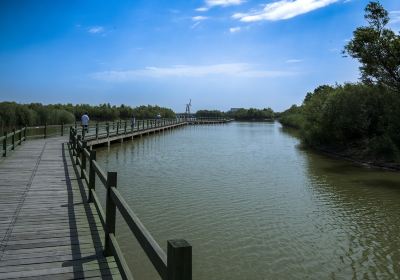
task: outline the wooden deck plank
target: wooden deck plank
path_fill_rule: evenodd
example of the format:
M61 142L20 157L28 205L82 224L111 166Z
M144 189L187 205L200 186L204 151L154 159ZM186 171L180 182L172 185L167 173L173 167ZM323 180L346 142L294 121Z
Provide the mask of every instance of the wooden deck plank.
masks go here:
M104 234L100 220L93 205L87 203L87 190L77 177L65 143L66 138L53 138L32 140L25 142L14 151L6 158L0 161L0 279L122 279L113 256L105 258L103 254Z

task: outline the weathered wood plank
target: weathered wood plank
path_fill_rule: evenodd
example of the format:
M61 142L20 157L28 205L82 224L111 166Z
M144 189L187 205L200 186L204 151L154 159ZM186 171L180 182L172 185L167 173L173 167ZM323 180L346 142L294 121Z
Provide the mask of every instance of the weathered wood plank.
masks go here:
M97 213L95 206L87 203L88 191L77 176L65 145L65 138L29 140L19 147L6 158L0 161L0 279L122 279L114 257L105 258L103 254L104 240L104 232L102 228L102 222Z

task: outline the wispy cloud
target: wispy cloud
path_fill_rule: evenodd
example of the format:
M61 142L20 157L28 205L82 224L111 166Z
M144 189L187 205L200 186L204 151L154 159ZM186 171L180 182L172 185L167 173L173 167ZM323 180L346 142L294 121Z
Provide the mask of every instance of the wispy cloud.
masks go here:
M199 26L201 22L199 21L197 21L191 25L190 28L193 29L194 29Z
M202 21L208 19L208 17L204 16L196 16L192 17L192 20L195 21Z
M295 75L296 73L288 71L266 70L262 70L255 67L254 65L245 63L229 63L227 64L201 65L177 65L169 67L147 67L143 69L116 71L109 71L97 72L90 75L93 79L111 82L124 82L136 80L142 78L159 78L182 77L189 77L198 78L210 76L226 76L252 78L271 78Z
M92 34L99 34L104 32L105 31L104 27L100 26L93 26L88 28L88 32Z
M390 11L389 15L390 19L390 23L394 24L395 23L399 23L400 21L400 11Z
M290 59L286 60L286 63L299 63L303 61L302 59Z
M205 2L205 6L194 9L197 11L201 12L208 11L210 8L218 6L224 7L236 5L239 5L245 2L244 0L206 0Z
M206 5L210 7L217 6L223 6L223 7L235 5L239 5L245 2L244 0L206 0Z
M265 5L263 9L254 11L247 13L237 13L233 15L233 18L238 19L243 22L265 21L273 21L289 19L312 11L329 5L339 1L340 0L283 0L274 2Z
M230 28L229 29L230 33L236 33L240 31L241 31L241 27L232 27Z
M207 7L198 7L200 8L196 8L195 11L202 12L208 11L210 9Z

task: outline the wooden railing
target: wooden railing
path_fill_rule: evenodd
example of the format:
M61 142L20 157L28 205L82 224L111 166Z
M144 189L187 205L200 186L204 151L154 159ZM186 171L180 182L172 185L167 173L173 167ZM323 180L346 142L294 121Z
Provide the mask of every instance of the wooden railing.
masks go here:
M21 145L23 141L26 141L26 131L27 131L26 127L25 127L18 130L13 129L13 131L9 133L5 132L4 131L4 135L0 137L0 140L2 144L2 156L5 157L7 156L7 152L13 150L15 150L16 145Z
M96 123L88 125L87 129L84 129L82 125L75 123L74 127L78 134L82 135L82 139L91 140L103 138L107 138L113 136L128 134L148 129L160 127L164 127L175 124L184 123L184 120L172 119L146 119L144 120L135 120L134 124L130 121L124 120L113 121L115 122Z
M50 125L46 124L37 126L27 127L27 138L45 138L57 136L64 136L64 134L68 134L68 130L66 130L74 124L67 124L61 123L63 124L55 125Z
M187 241L180 239L167 241L167 255L161 248L135 214L130 208L120 193L117 188L117 172L109 172L105 173L96 161L96 151L87 147L87 140L82 140L82 135L78 135L77 130L71 127L69 144L74 163L80 168L80 176L86 183L88 187L88 199L96 208L105 233L105 241L104 252L105 256L114 256L122 275L126 279L133 279L131 273L115 236L116 218L117 209L150 260L160 276L164 280L192 280L192 247ZM106 197L106 209L104 211L96 194L96 176L100 179L101 185L105 186L107 192Z

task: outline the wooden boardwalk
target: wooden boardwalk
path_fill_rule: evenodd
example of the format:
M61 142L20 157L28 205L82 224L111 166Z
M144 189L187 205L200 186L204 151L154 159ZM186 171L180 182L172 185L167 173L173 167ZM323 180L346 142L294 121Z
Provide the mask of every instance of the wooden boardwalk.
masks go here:
M77 176L71 161L66 142L68 138L52 138L27 141L6 158L0 159L0 279L80 279L84 278L93 279L121 279L119 270L113 257L103 257L104 232L93 204L87 203L87 190Z

